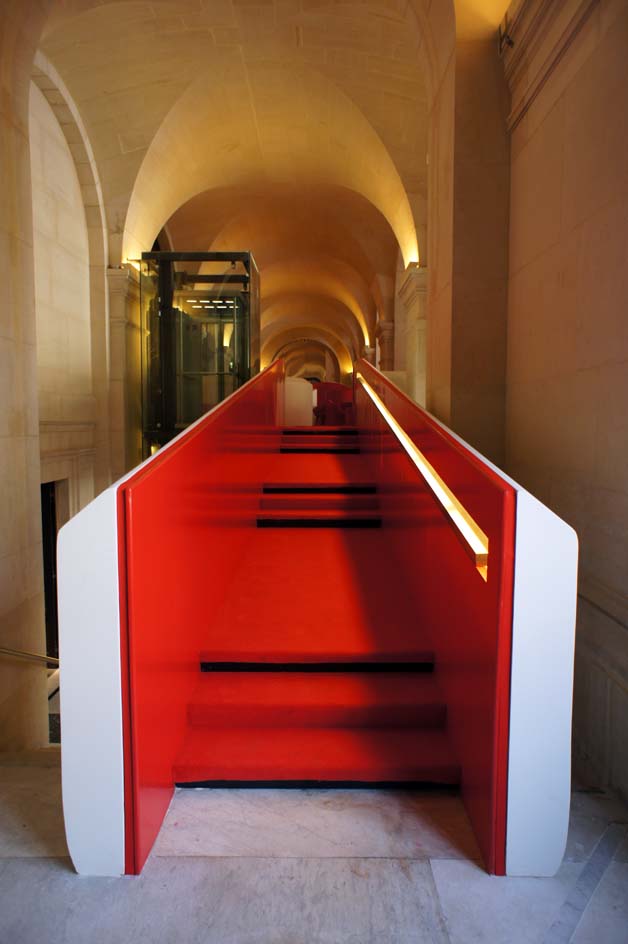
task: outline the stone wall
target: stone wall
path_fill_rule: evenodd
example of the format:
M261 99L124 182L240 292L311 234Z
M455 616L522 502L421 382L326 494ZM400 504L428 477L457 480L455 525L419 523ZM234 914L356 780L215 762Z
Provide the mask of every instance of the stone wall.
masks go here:
M0 535L0 646L39 651L44 644L38 419L30 166L28 151L28 104L30 68L46 11L46 3L29 5L7 4L0 6L0 189ZM39 747L47 742L46 668L0 659L0 749Z
M525 16L514 10L508 28L514 44L505 55L506 74L512 91L512 154L507 376L507 465L511 474L576 528L580 539L580 594L577 639L574 732L576 771L592 783L614 785L628 797L628 352L628 7L622 2L586 3L570 0L558 5L539 0L525 6Z
M94 497L94 444L95 410L92 382L89 251L86 221L77 170L61 127L42 92L32 83L30 92L29 123L32 190L37 350L37 375L39 410L41 468L41 481L68 480L71 514Z

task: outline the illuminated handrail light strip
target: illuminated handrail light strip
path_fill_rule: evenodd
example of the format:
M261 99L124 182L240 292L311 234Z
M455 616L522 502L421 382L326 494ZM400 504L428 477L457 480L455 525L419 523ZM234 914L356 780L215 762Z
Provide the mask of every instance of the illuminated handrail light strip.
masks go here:
M451 519L483 578L487 579L489 540L487 536L448 487L410 437L395 419L378 395L361 374L357 373L356 377L422 476L445 511Z

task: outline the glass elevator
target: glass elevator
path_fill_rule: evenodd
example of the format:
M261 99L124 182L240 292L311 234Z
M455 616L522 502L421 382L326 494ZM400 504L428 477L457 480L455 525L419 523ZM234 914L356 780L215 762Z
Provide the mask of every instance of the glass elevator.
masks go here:
M232 393L259 370L260 327L259 276L252 254L248 252L147 252L142 254L140 289L142 347L143 449L146 457Z

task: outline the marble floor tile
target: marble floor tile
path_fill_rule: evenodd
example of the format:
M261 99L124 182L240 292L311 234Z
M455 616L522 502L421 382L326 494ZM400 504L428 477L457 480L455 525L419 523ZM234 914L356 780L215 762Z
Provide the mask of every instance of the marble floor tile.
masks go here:
M456 795L436 792L384 790L181 789L176 792L154 849L154 855L185 856L353 857L456 858L479 860L480 854L460 798Z
M555 878L502 878L488 875L477 865L470 862L437 860L432 862L432 869L451 944L541 944L582 868L581 863L565 863Z
M61 799L61 772L58 766L47 767L33 766L28 767L6 766L0 768L0 857L63 856L67 854Z
M136 944L362 944L448 944L428 862L401 860L241 859L157 858L150 860L140 878L102 879L78 878L70 872L66 860L5 860L0 863L0 941L6 944Z
M628 828L626 838L623 842L618 849L614 858L617 861L625 863L628 863Z
M604 820L607 824L611 822L624 822L628 820L628 808L625 803L613 790L598 790L577 788L572 792L571 805L571 814L579 816L585 816L597 819Z
M572 944L628 944L628 863L615 861L610 863L588 905L572 938Z
M575 790L572 795L569 830L565 859L567 861L582 862L589 858L610 822L628 822L628 810L619 797L610 791L597 791Z

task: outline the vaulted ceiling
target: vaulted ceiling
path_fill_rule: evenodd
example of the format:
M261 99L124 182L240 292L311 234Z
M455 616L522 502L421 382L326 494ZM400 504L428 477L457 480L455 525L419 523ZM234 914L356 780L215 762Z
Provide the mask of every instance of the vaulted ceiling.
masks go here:
M289 340L301 354L292 358L295 372L307 363L320 364L322 344L343 371L374 339L377 319L390 319L397 254L405 264L418 260L425 231L427 198L426 165L427 106L424 45L413 7L405 0L175 0L99 2L95 0L67 0L54 4L41 49L60 74L78 108L90 138L101 183L109 231L110 261L113 266L148 249L164 227L173 249L252 249L261 271L264 359L272 358Z

